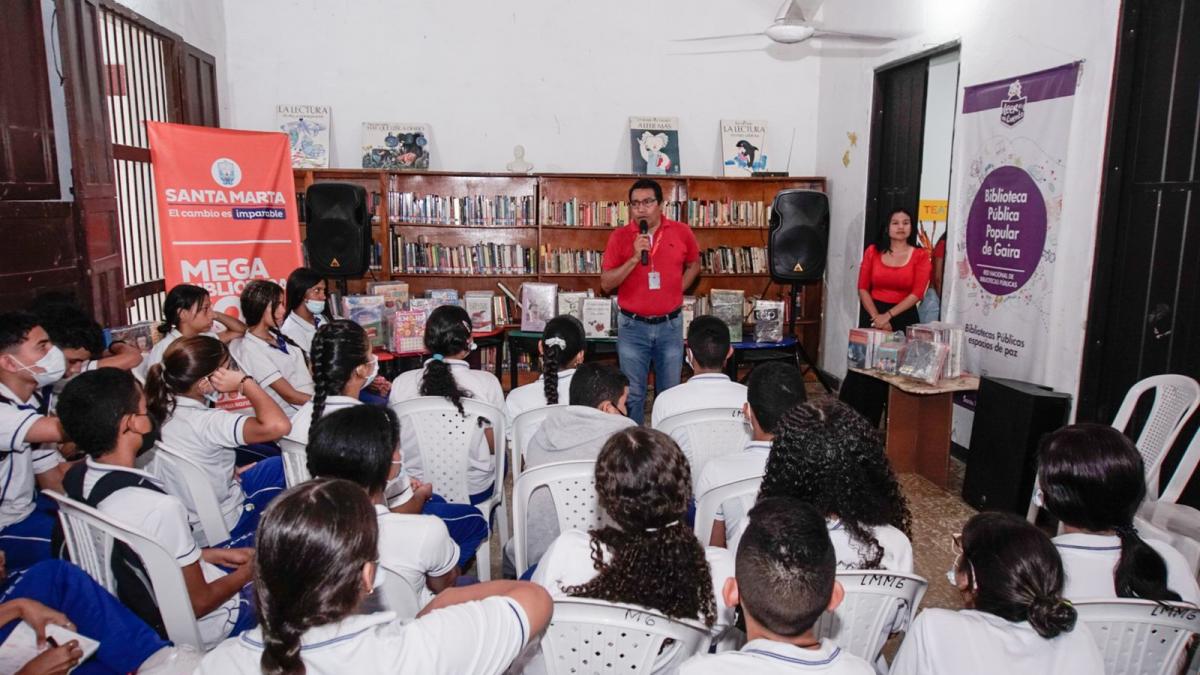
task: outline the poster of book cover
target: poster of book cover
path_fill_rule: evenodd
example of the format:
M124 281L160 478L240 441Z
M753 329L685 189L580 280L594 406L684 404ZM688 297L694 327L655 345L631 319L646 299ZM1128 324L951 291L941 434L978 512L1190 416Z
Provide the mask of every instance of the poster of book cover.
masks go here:
M731 177L741 177L752 176L755 171L765 171L767 167L766 140L767 124L765 120L722 120L720 124L721 128L722 153L724 176Z
M276 126L289 136L292 168L329 168L330 131L331 110L329 106L294 104L277 104L276 109Z
M540 332L544 329L546 322L554 317L557 306L557 285L549 283L524 283L521 287L521 331Z
M426 124L364 122L362 126L362 168L393 170L428 170L430 165L430 127Z
M659 175L677 175L681 173L680 165L679 132L678 117L630 117L630 131L632 172L636 174Z
M586 337L606 337L612 335L612 298L585 298L582 302L582 311Z

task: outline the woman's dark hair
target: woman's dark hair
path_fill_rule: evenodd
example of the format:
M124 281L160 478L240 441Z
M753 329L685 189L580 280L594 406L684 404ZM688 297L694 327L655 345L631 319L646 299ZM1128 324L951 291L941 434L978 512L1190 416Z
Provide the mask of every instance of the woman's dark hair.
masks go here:
M911 212L905 208L897 208L891 210L878 232L874 246L879 253L891 252L890 224L892 217L898 213L901 213L909 217L910 223L910 231L907 241L910 246L914 247L918 247L918 238L916 221Z
M116 368L104 367L93 371L83 372L68 382L57 402L56 410L66 434L75 444L77 448L92 457L100 457L114 450L120 430L120 420L127 415L138 413L141 387L130 372Z
M262 279L256 279L248 282L241 292L239 300L243 319L247 327L252 327L258 325L266 315L273 316L276 311L284 302L284 289L274 282ZM281 340L303 353L303 349L290 338L283 334L277 326L268 328L268 332L277 340Z
M595 477L599 503L615 524L591 530L593 565L598 574L589 582L564 589L570 595L647 606L676 619L700 619L710 627L716 619L712 577L703 548L687 524L688 503L691 498L691 474L689 464L679 447L664 433L639 426L614 433L603 447L596 462ZM606 563L605 546L612 554Z
M346 480L317 478L287 490L273 501L262 516L257 532L254 589L264 648L260 663L264 675L293 675L307 672L300 653L302 635L309 629L338 622L356 610L365 594L362 572L365 565L378 559L378 527L373 506L362 488Z
M965 575L975 595L975 609L993 614L1012 622L1028 621L1039 635L1048 639L1072 630L1076 621L1076 609L1061 596L1065 577L1061 560L1056 549L1048 536L1036 527L1013 514L1002 512L983 512L971 518L965 526L962 535L963 552L957 570Z
M165 422L175 410L176 396L186 392L199 380L213 373L229 359L228 348L218 339L208 336L199 335L175 340L167 349L161 362L152 366L147 373L145 389L148 411L161 422Z
M308 470L314 476L345 479L360 485L371 494L382 493L386 487L394 453L399 444L399 420L390 408L368 405L356 405L339 409L324 417L312 427L306 449Z
M1038 483L1043 493L1045 508L1065 524L1092 532L1116 531L1121 543L1121 554L1114 571L1114 584L1117 596L1160 601L1181 599L1167 586L1168 572L1164 558L1139 536L1133 525L1133 518L1146 495L1145 475L1143 461L1134 444L1120 431L1110 426L1097 424L1076 424L1064 427L1045 437L1039 451Z
M865 418L837 399L823 398L797 405L784 414L777 424L759 497L791 497L810 504L828 518L837 516L854 541L862 545L858 569L878 569L885 552L870 528L889 524L911 537L911 517L908 505L887 459L879 432Z
M178 328L180 321L179 315L181 311L194 309L206 299L209 295L208 291L198 286L187 284L180 284L175 286L167 293L163 303L163 323L158 326L158 331L165 335L173 329Z
M286 313L291 314L299 306L305 302L305 296L308 291L322 281L324 281L324 277L311 268L301 267L295 269L288 277L286 283Z
M470 393L459 388L448 364L443 361L445 357L467 351L472 343L471 333L472 327L469 314L461 307L453 305L442 305L432 311L425 326L424 345L434 356L425 366L419 389L420 396L443 396L454 404L461 414L466 414L460 400L464 397L471 397Z
M558 377L559 370L567 366L585 348L586 334L581 321L570 315L559 315L548 321L544 329L542 338L543 358L542 374L545 400L548 405L559 404ZM558 345L560 339L565 345ZM548 344L549 340L555 344Z
M316 330L311 347L311 362L314 385L312 420L313 426L321 418L327 398L341 393L357 367L370 361L370 349L367 343L367 335L363 328L355 322L342 319L323 324Z

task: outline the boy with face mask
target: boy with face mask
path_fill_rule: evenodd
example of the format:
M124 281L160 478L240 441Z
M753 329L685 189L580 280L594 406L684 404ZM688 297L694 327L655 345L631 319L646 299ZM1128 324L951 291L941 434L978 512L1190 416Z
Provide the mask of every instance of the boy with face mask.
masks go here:
M50 499L37 495L36 488L62 490L62 457L54 445L63 440L62 428L57 418L48 415L48 389L61 379L65 371L65 358L33 315L21 312L0 314L0 549L6 554L10 570L21 570L50 557L50 535L56 521L56 509Z

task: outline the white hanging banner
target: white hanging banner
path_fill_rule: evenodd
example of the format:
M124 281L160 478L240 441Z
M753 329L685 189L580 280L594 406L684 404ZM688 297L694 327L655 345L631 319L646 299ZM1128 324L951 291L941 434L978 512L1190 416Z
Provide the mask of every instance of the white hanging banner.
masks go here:
M1053 300L1067 151L1079 62L1043 71L965 88L958 130L962 137L958 198L950 223L952 248L948 253L948 267L951 271L946 316L948 321L964 325L966 333L966 366L972 372L1045 384L1047 377L1051 334L1058 335Z

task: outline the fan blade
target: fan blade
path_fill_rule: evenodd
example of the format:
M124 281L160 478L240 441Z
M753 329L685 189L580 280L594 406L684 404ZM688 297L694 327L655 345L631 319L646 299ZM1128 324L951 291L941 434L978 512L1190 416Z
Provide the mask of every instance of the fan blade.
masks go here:
M775 21L780 23L780 21L792 24L801 24L806 22L801 6L794 0L786 0L785 3L776 14Z
M896 38L890 36L866 34L836 31L819 29L814 32L813 37L818 38L824 37L862 41L875 42L890 42Z
M673 39L672 42L694 42L737 38L763 36L764 32L758 31L760 32L736 34L729 34L690 38Z
M664 55L668 56L685 56L708 55L746 53L757 52L762 53L767 48L761 47L756 48L746 48L718 50L707 50L683 52L669 52Z

